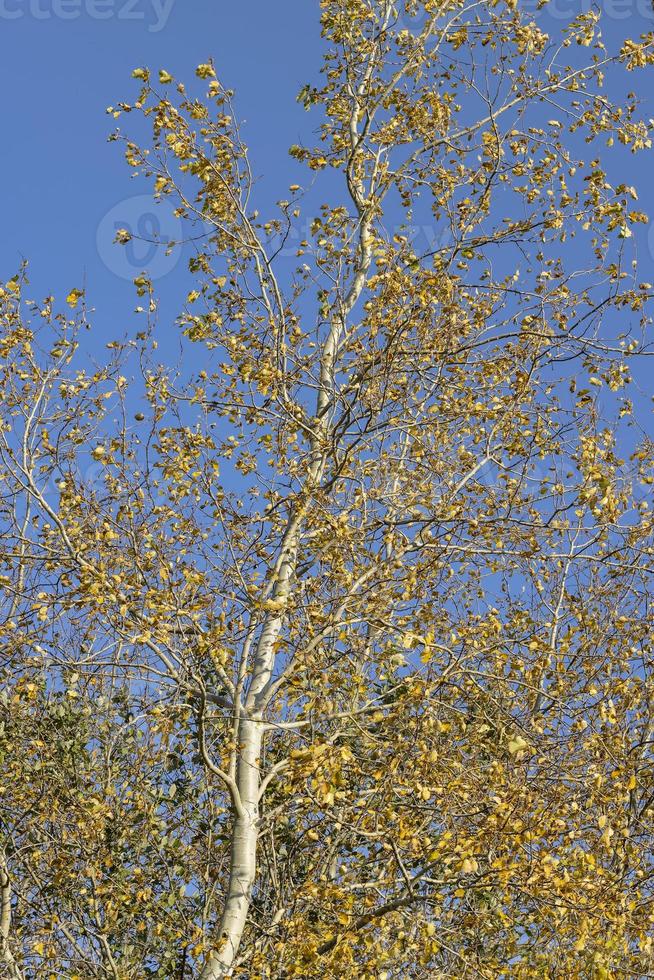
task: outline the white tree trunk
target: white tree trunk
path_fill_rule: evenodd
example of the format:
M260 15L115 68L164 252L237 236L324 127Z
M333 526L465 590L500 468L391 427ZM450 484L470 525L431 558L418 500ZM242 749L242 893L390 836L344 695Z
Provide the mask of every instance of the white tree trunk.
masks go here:
M209 957L200 976L200 980L220 980L231 975L244 932L257 870L257 850L259 826L260 759L263 737L261 714L266 705L275 665L275 645L283 626L284 613L272 613L265 623L255 652L252 681L245 704L247 715L239 724L239 756L237 781L242 806L234 823L228 890L218 936L220 949ZM318 484L325 461L323 442L330 429L329 408L333 400L339 347L347 326L347 318L361 296L372 261L371 239L372 215L362 181L351 174L349 184L351 196L359 217L358 238L354 274L349 287L335 309L321 355L320 382L316 402L317 429L313 436L311 450L312 458L304 491L310 491ZM283 606L289 598L295 573L306 500L292 509L282 542L276 584L271 597ZM353 104L350 131L353 162L360 149L358 122L359 102L357 96ZM362 83L359 95L363 94L366 83ZM385 17L390 16L390 3Z
M0 962L4 963L7 971L5 975L14 980L23 980L23 973L18 966L12 953L9 941L12 918L11 904L12 894L11 883L5 858L4 853L0 853Z
M233 828L229 879L225 904L217 936L218 950L209 956L199 980L217 980L230 976L243 936L257 872L257 846L258 842L261 780L261 754L265 727L261 717L275 663L275 645L283 626L284 616L281 610L268 615L257 644L253 665L252 680L238 726L237 739L237 785L238 797L235 801L236 814ZM278 569L278 577L271 597L283 607L288 599L296 566L299 516L292 512L283 540Z
M241 802L241 806L235 818L232 834L230 873L226 898L217 938L221 948L209 956L200 975L200 980L219 980L230 976L238 951L245 927L257 870L257 848L259 828L259 805L260 763L263 729L261 722L243 718L239 729L241 744L237 779Z

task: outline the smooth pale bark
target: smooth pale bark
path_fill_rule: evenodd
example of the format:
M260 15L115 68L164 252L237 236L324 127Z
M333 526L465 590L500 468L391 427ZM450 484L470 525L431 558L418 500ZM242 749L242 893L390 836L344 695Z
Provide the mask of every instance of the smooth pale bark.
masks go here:
M216 980L230 976L241 941L246 922L256 875L259 810L260 760L263 731L261 722L244 719L240 724L241 746L238 770L238 785L240 797L240 806L234 821L230 865L230 873L227 895L218 933L218 942L222 944L220 949L209 957L200 976L202 980Z
M326 462L324 446L331 429L330 410L333 404L339 348L347 328L347 319L363 292L372 261L370 238L373 218L371 203L367 198L362 180L355 175L355 162L361 151L361 137L359 131L359 108L372 67L372 62L353 100L349 130L351 154L348 166L348 188L359 219L353 276L348 288L334 310L329 331L325 339L320 360L320 382L317 394L315 416L317 423L311 446L311 459L303 493L291 509L281 544L276 584L271 597L282 605L281 611L270 614L265 622L257 645L253 663L252 680L245 703L245 716L239 722L237 783L240 800L234 822L227 896L218 932L218 950L209 956L200 975L200 980L220 980L231 975L244 932L256 877L261 779L260 760L264 730L262 718L272 690L275 664L275 647L284 623L283 608L290 596L297 567L297 554L301 539L304 516L312 494L320 483ZM386 25L392 5L387 6Z
M299 528L304 511L301 507L290 514L282 545L272 598L281 608L267 616L257 643L253 662L252 679L242 710L240 706L237 736L237 794L234 800L235 809L227 895L217 935L217 951L209 955L199 980L215 980L230 976L243 936L256 878L261 786L261 752L265 727L262 717L275 664L275 647L283 626L284 615L282 610L289 598L296 569Z
M245 927L257 871L261 775L260 760L264 730L262 714L268 702L275 665L275 647L284 623L284 615L282 611L270 615L264 624L254 658L252 680L245 704L245 715L239 722L237 783L240 802L236 801L227 896L217 935L219 949L208 957L199 980L218 980L231 976ZM324 346L321 361L321 382L315 409L319 424L312 446L313 461L309 469L303 502L291 511L282 544L276 586L271 597L283 607L290 595L297 566L297 552L301 537L301 529L309 495L320 482L326 459L321 446L329 430L328 412L333 393L335 366L340 340L346 327L345 319L362 294L371 260L368 238L371 221L366 208L357 202L360 214L358 261L353 281L338 314L334 318Z
M3 854L0 858L0 962L4 963L7 970L6 975L13 980L23 980L24 976L17 964L10 948L9 939L11 930L12 914L11 905L12 899L11 881Z

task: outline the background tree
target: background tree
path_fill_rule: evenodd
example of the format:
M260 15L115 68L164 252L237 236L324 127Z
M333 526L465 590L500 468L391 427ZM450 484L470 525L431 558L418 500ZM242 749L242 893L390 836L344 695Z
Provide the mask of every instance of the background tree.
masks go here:
M612 183L598 147L617 142L622 155L650 148L650 123L639 119L635 95L624 97L622 73L654 61L653 36L605 51L597 12L581 13L554 39L515 3L322 0L325 69L299 96L321 119L315 145L290 148L325 188L291 276L284 271L283 253L314 192L297 186L265 217L231 101L210 62L197 68L208 94L202 101L162 70L156 81L141 67L138 99L111 111L147 120L153 139L135 142L118 131L130 166L198 226L190 293L180 323L188 348L201 349L202 369L156 363L157 303L146 275L136 279L146 325L135 338L112 342L106 365L88 365L82 346L90 315L78 289L67 297L73 313L30 300L24 270L1 289L4 644L1 953L10 977L440 977L646 976L652 972L652 667L648 617L653 527L644 489L651 484L652 448L638 422L641 400L633 366L644 353L651 284L640 282L629 248L633 226L645 221L630 185ZM436 228L437 248L416 250L411 229L428 221ZM133 411L136 392L145 394L149 413Z

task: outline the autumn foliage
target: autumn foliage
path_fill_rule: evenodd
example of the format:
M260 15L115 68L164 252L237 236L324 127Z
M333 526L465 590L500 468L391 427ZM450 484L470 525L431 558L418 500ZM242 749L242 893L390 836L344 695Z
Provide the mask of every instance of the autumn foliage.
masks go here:
M101 366L85 350L93 298L73 289L66 304L32 300L25 269L0 288L0 437L2 609L0 950L8 978L357 978L636 978L654 973L651 583L653 444L643 435L643 375L653 286L640 280L631 246L646 219L626 178L632 153L651 149L651 126L622 86L648 84L654 37L635 38L613 53L602 45L600 16L591 10L565 25L527 14L517 2L321 0L324 68L299 94L308 112L307 143L291 147L290 174L305 173L274 206L263 207L230 92L207 61L188 90L164 71L135 70L136 99L111 108L129 166L198 233L179 328L187 355L181 365L159 363L155 338L170 327L146 273L135 280L141 309L132 335L112 341ZM428 224L437 231L436 246L421 247L411 229ZM306 239L292 236L309 219Z

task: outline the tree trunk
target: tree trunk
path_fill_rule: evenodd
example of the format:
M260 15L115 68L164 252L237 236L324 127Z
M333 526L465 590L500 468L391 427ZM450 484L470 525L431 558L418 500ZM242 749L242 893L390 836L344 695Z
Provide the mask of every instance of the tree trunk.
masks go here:
M260 758L263 732L261 721L243 719L239 728L241 748L239 759L237 783L240 795L240 805L234 821L230 864L230 874L226 899L218 933L220 948L209 956L200 975L200 980L220 980L231 975L245 927L257 870L257 848L259 825Z
M23 980L23 974L16 962L12 953L9 942L12 921L11 900L12 893L11 882L4 854L0 855L0 962L4 963L8 972L5 974L13 980Z

